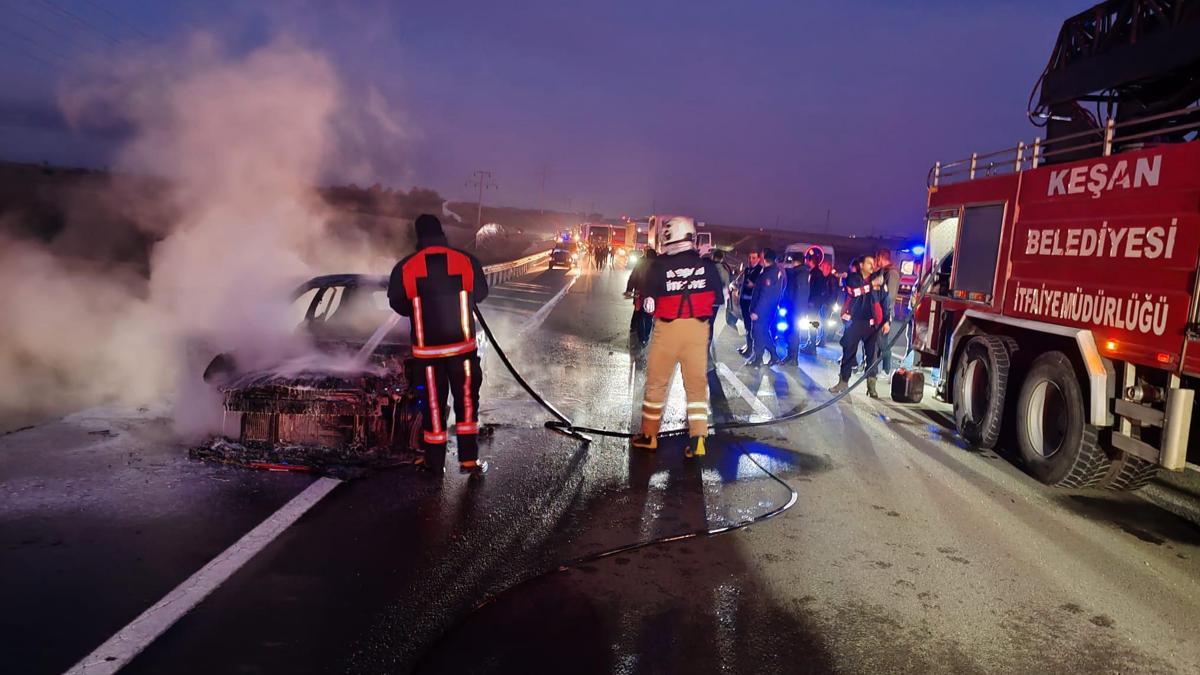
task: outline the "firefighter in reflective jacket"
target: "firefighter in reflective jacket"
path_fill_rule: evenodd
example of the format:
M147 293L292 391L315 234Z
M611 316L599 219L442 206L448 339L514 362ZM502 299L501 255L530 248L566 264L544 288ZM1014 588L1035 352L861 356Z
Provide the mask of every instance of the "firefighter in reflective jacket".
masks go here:
M448 436L447 423L447 395L453 394L460 470L465 473L482 473L488 467L478 459L478 399L482 375L476 347L475 306L489 294L486 277L480 262L469 254L449 246L440 222L434 215L424 214L416 219L417 250L394 266L389 282L388 295L391 307L399 314L410 317L413 355L424 379L426 408L423 421L423 457L417 463L438 471L443 467Z
M695 247L695 224L691 218L677 217L667 221L662 230L663 254L653 261L644 278L645 311L653 315L655 320L647 360L647 377L643 401L641 433L631 440L635 447L655 449L670 380L676 365L680 365L687 402L689 441L686 457L702 456L705 452L709 409L706 373L710 321L714 320L715 311L723 302L721 277L714 263L700 256Z
M839 394L848 389L850 376L857 364L857 355L860 343L864 352L864 362L867 366L867 395L872 398L879 398L876 386L877 370L876 357L877 347L880 337L890 332L891 310L885 305L884 296L886 292L872 287L869 280L874 271L874 257L865 256L859 260L858 270L847 275L843 303L843 319L849 322L841 341L842 353L838 383L829 389L830 393Z

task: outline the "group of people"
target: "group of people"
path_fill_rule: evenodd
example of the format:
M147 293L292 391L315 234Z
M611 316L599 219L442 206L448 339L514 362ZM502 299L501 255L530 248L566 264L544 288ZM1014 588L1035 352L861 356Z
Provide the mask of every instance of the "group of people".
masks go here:
M837 296L837 278L830 263L818 249L787 254L782 264L778 262L773 248L749 253L747 264L730 290L738 293L742 319L746 329L746 343L738 352L746 357L746 365L757 367L763 364L764 355L768 357L768 365L785 364L798 365L799 353L815 353L816 347L824 343L826 322ZM787 354L780 359L775 347L781 325L786 325Z
M846 322L839 382L829 390L834 394L846 391L861 346L870 369L867 394L876 398L874 360L881 336L888 336L899 278L886 251L854 260L842 284L830 264L814 251L789 255L781 266L771 248L750 254L749 263L735 280L721 250L702 257L696 247L694 220L676 216L665 223L661 232L662 254L650 249L632 272L626 291L636 302L631 328L642 342L649 342L640 432L631 440L634 447L655 449L672 373L680 366L686 398L688 433L687 457L704 456L709 413L707 372L713 365L714 330L723 304L736 293L747 329L747 344L740 350L752 365L759 366L768 352L773 363L797 363L801 351L813 351L822 342L827 318L840 297L841 319ZM488 295L487 279L480 262L468 253L449 246L438 218L427 214L416 219L417 250L394 266L387 293L392 309L410 319L413 337L412 354L423 377L424 405L421 466L442 472L449 433L447 401L452 393L460 470L473 475L487 470L487 464L478 458L478 400L482 375L476 342L474 307ZM780 360L775 346L778 317L787 317L788 355ZM890 370L890 350L884 350L884 370Z
M864 363L870 365L867 382L868 395L876 398L877 356L880 336L888 334L899 283L899 272L891 263L890 251L885 250L853 260L845 277L841 279L820 249L815 247L806 252L789 253L781 263L777 261L775 251L769 248L749 253L749 259L734 285L739 297L742 319L746 327L746 344L739 349L749 367L762 367L766 355L768 365L797 365L800 353L812 354L825 342L827 326L836 306L845 327L841 342L843 351L838 382L830 391L839 393L847 388L849 377L856 366L860 347L864 355ZM781 332L786 333L786 355L781 358L775 346ZM891 371L891 349L884 349L880 359L886 373Z

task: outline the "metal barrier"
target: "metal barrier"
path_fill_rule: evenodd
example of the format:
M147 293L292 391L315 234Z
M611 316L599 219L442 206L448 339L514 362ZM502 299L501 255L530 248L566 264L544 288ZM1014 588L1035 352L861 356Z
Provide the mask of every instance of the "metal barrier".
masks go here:
M1122 147L1121 144L1142 144L1154 141L1155 137L1166 135L1200 131L1200 105L1117 123L1110 117L1103 127L1045 140L1038 137L1030 144L1020 142L1014 147L984 154L974 153L968 158L944 163L939 161L929 171L926 184L931 187L1005 174L1017 173L1027 169L1036 169L1049 158L1071 153L1094 151L1096 157L1105 157L1125 149L1136 149L1136 145ZM1167 126L1138 131L1137 127L1143 127L1156 122L1167 122Z
M489 287L496 286L514 278L522 276L539 267L545 268L549 264L550 250L542 252L513 261L485 266L484 269Z

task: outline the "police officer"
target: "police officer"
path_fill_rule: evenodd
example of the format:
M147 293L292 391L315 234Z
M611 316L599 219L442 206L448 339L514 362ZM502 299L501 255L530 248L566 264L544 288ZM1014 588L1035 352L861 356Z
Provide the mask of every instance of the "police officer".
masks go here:
M749 357L753 349L751 310L751 302L755 284L762 270L760 252L751 250L748 255L748 260L740 276L739 293L739 304L746 334L746 344L737 351L744 356Z
M756 367L761 366L764 353L769 353L773 363L777 359L773 330L775 326L778 308L786 283L786 276L776 261L776 255L773 249L767 248L762 251L762 266L752 293L750 314L753 349L745 364Z
M868 280L874 271L875 262L873 257L865 255L847 276L844 287L843 312L842 318L849 322L841 341L842 353L838 383L829 389L830 393L837 394L847 391L850 376L857 363L859 344L863 346L865 364L870 366L867 372L867 395L872 398L879 398L876 388L877 367L874 363L879 336L890 333L891 310L883 305L881 291L872 288Z
M413 356L419 365L425 388L426 409L423 421L423 456L417 460L419 465L440 472L444 464L447 439L447 396L453 393L460 472L483 473L488 465L478 459L478 400L482 374L476 347L474 309L488 294L487 279L480 262L470 254L449 246L440 222L434 215L422 214L415 223L418 250L397 263L391 274L388 290L390 305L399 314L410 317Z
M781 362L787 365L797 365L802 340L807 343L811 326L809 322L810 268L807 262L808 257L801 252L794 252L786 255L786 281L781 309L781 319L788 324L787 337L788 356Z
M695 457L705 454L709 409L706 370L708 350L709 324L715 317L715 309L723 302L719 272L712 260L701 258L695 248L695 223L690 217L675 217L667 221L662 229L663 253L650 266L645 279L645 310L653 314L655 321L647 361L641 433L632 439L632 445L640 448L655 449L669 383L677 363L681 370L686 397L689 440L684 456Z

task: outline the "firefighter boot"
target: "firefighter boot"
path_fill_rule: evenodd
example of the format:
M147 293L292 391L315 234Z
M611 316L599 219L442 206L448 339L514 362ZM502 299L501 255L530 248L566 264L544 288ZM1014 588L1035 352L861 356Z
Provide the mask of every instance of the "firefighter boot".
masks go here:
M848 380L844 379L839 379L838 383L832 387L828 389L829 393L836 395L844 393L848 390Z
M701 457L705 455L705 436L693 436L689 438L688 444L685 450L685 457L690 458Z
M867 396L874 399L880 398L876 388L877 377L868 377L866 381L867 391Z
M469 460L460 462L459 470L460 474L481 475L487 472L489 467L488 462L481 460Z
M645 449L652 451L656 450L657 446L657 436L649 436L643 433L640 433L631 438L631 444L633 447Z

